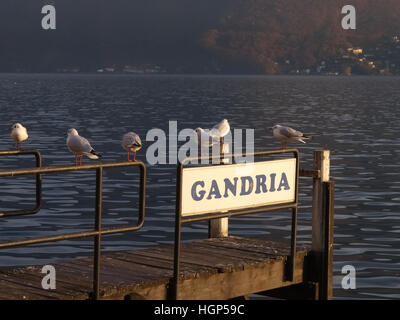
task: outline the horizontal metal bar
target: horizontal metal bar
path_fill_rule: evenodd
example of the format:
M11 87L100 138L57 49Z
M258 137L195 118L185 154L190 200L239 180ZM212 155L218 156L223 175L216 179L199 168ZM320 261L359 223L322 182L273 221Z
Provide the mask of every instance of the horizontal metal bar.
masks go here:
M257 157L267 155L276 155L280 154L293 153L297 157L299 153L298 149L292 149L288 149L272 150L257 152L252 153L248 154L246 152L237 154L230 154L228 153L222 154L215 156L210 156L185 158L180 164L182 166L189 162L196 160L198 161L205 160L221 159L230 158L241 157L243 158L247 156L252 156Z
M300 169L300 173L299 171L300 176L305 177L310 177L318 179L321 177L321 172L322 171L318 170Z
M48 242L54 242L73 239L80 238L90 237L100 235L107 235L139 230L144 225L142 220L137 226L131 227L118 228L114 228L98 231L86 231L74 233L44 237L36 238L4 243L0 243L0 248L4 248L21 246L25 245L38 244Z
M120 162L104 163L92 164L77 166L73 165L67 166L57 166L36 168L22 169L10 170L0 171L0 177L11 176L17 176L34 174L57 173L71 171L83 171L92 170L100 168L114 168L119 167L138 166L145 167L144 163L140 161L134 162Z
M36 150L32 149L26 149L22 150L0 150L0 156L17 155L27 155L32 154L37 155L35 154L40 154L40 152Z
M266 206L262 207L253 208L249 208L236 211L221 212L208 214L203 214L195 216L194 215L190 216L182 216L181 223L189 223L199 221L229 217L251 214L261 213L264 212L281 210L288 209L297 208L297 203L290 203L290 204Z

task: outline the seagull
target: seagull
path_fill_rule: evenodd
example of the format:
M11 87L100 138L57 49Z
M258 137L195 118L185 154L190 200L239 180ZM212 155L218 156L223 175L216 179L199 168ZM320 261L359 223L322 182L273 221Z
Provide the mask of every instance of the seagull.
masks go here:
M310 139L313 137L304 135L303 133L292 128L279 125L275 125L274 127L270 128L272 130L274 137L282 141L282 149L286 149L287 147L288 142L298 141L303 143L307 143L302 139Z
M133 161L136 161L136 152L140 150L142 147L142 143L140 137L136 133L132 132L128 132L123 136L122 141L122 147L127 151L128 161L132 161L130 159L130 152L134 152L134 157Z
M85 155L91 159L97 159L102 156L96 152L91 146L88 140L83 137L79 136L79 135L76 129L72 128L67 131L67 143L66 143L69 150L69 151L75 155L75 165L78 165L78 157L80 157L80 165L82 165L82 161L83 155Z
M19 150L22 150L22 142L29 138L28 137L27 129L19 123L15 123L11 128L11 137L15 142L15 148L18 149L18 144L19 146Z
M213 127L210 132L211 135L220 139L221 139L222 143L224 142L224 137L229 134L230 130L230 125L227 119L224 119Z
M196 128L195 131L195 132L197 136L197 143L202 147L210 147L219 142L219 137L213 136L210 132L206 132L204 129L200 128Z

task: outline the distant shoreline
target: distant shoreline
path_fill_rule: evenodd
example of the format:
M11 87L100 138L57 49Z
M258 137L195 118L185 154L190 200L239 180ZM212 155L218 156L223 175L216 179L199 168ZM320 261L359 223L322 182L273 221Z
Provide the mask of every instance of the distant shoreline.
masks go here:
M368 75L362 74L356 74L348 75L340 74L336 75L322 74L309 74L311 75L303 74L273 74L275 75L267 74L233 74L225 73L227 74L209 73L128 73L118 72L108 73L86 72L0 72L0 75L70 75L82 76L86 75L103 77L116 76L139 77L157 77L184 76L213 77L282 77L288 77L299 78L303 77L312 78L352 78L356 77L359 78L363 77L374 78L396 78L400 77L400 75L384 75L372 74Z

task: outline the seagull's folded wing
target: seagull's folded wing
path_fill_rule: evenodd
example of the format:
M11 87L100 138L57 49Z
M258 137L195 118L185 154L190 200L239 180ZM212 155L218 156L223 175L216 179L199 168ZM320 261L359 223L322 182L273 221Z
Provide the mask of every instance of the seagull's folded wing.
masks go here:
M302 132L298 131L295 130L289 127L282 127L281 129L280 127L279 133L284 136L288 138L301 137L303 136Z
M90 153L92 150L93 149L90 144L88 140L82 137L78 136L73 136L69 141L68 146L73 152L86 153Z

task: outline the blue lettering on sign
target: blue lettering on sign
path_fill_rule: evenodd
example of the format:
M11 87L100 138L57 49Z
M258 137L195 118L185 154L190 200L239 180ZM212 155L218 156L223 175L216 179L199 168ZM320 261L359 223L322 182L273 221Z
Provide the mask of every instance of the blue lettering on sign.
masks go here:
M262 192L265 193L269 190L267 190L266 182L266 178L268 178L264 175L257 175L256 178L256 189L255 193L257 194L261 193L261 186L262 188Z
M228 196L228 190L233 194L231 195L236 196L237 187L237 183L238 179L236 176L234 179L234 185L228 178L224 179L225 185L225 190L224 197L227 198Z
M280 183L278 188L277 191L281 191L282 187L284 187L284 190L290 190L289 184L285 173L282 173L282 175Z
M191 193L193 200L197 201L201 201L203 199L206 192L203 190L198 193L199 194L198 196L196 192L197 186L201 186L203 189L205 185L204 181L198 181L194 183L191 190Z
M271 174L270 177L271 181L270 188L270 190L268 191L273 192L276 190L275 187L275 180L276 174Z
M286 174L284 171L280 177L278 188L276 188L277 175L274 173L267 175L256 175L254 181L252 176L244 176L240 178L236 177L232 179L226 178L224 180L224 186L219 186L217 181L213 179L209 188L205 186L205 181L197 181L192 185L191 192L192 199L195 201L202 201L207 193L208 192L206 199L209 200L222 198L220 190L224 191L223 197L226 198L237 196L238 184L239 180L241 184L239 196L245 196L250 195L253 191L256 194L286 190L290 190L289 182ZM270 181L267 182L268 176Z
M252 177L248 176L244 176L246 177L241 177L241 181L242 185L240 196L248 195L252 192L253 188L253 181ZM248 187L246 191L246 188L246 181L248 181Z
M221 196L218 186L217 182L214 180L212 180L212 182L209 194L207 198L208 200L212 199L211 195L215 195L215 199L220 198L221 198Z

